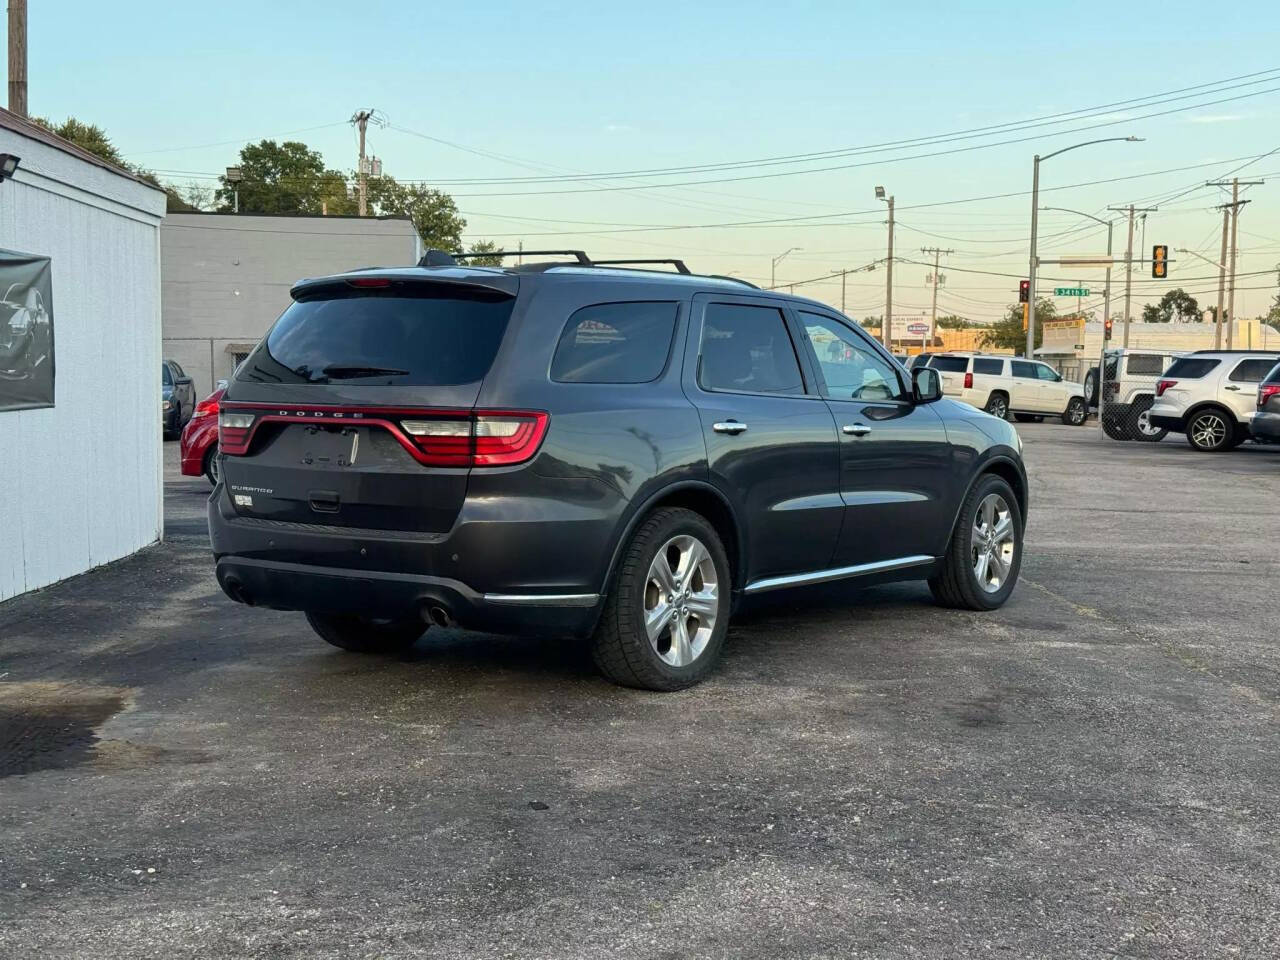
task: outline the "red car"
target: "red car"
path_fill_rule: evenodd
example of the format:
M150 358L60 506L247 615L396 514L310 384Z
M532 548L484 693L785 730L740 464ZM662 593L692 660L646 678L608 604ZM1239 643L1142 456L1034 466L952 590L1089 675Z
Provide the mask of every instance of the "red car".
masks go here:
M220 388L197 405L190 419L182 431L180 439L181 473L188 476L198 476L202 474L208 478L211 484L217 485L220 472L218 457L218 422L219 402L225 392Z

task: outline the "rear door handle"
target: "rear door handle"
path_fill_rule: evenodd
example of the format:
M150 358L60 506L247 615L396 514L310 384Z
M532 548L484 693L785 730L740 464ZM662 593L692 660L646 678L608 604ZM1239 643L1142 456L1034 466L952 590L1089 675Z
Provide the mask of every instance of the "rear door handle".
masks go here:
M1225 390L1234 391L1240 391L1241 387L1234 385L1228 385L1224 387Z
M867 435L871 432L871 428L865 424L859 423L843 426L842 430L845 434L859 437Z
M724 421L713 423L713 430L718 433L736 435L746 431L749 428L747 424L734 421Z

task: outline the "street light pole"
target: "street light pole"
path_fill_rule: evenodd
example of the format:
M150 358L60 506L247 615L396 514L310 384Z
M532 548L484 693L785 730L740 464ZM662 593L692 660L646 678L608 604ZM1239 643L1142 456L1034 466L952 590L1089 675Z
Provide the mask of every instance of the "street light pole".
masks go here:
M886 307L882 323L881 340L887 350L892 350L892 313L894 245L894 220L895 200L893 196L886 196L886 190L881 186L876 186L875 191L876 198L888 203L888 242L886 278Z
M771 274L770 289L776 288L776 267L779 262L792 252L798 252L803 250L803 248L797 247L792 247L772 259L771 264Z
M1034 355L1034 348L1036 313L1037 230L1038 224L1037 216L1038 206L1039 172L1040 163L1062 153L1090 145L1114 141L1138 142L1142 139L1134 136L1105 138L1079 143L1058 150L1043 157L1034 155L1033 169L1032 212L1030 245L1028 313L1026 345L1026 355L1030 360Z

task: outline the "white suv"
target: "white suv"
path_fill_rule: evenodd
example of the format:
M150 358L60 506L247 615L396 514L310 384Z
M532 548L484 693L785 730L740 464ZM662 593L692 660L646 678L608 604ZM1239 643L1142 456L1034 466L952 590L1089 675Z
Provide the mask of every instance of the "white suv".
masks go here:
M1257 408L1259 384L1280 359L1280 351L1199 351L1178 359L1168 368L1156 385L1155 402L1148 413L1152 426L1184 433L1193 449L1207 452L1216 452L1231 449L1250 436L1249 423Z
M1081 384L1065 380L1047 364L999 355L948 353L931 356L927 365L939 371L944 393L1003 419L1012 413L1021 422L1042 420L1047 415L1059 416L1068 425L1082 425L1087 417L1084 388Z

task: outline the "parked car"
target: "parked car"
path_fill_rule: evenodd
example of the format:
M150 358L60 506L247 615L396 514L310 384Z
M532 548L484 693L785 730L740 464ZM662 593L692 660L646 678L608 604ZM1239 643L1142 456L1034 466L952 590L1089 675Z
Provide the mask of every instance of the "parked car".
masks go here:
M1104 356L1103 431L1109 438L1122 441L1135 440L1147 442L1157 442L1164 439L1168 432L1167 428L1155 426L1150 421L1150 409L1154 403L1156 386L1163 373L1182 353L1119 348L1106 351Z
M178 435L193 413L195 405L195 394L191 379L176 361L166 360L162 362L162 392L161 403L163 432L165 439L170 439Z
M218 421L219 403L226 388L220 388L197 404L180 437L181 473L187 476L204 476L215 486L219 478L220 466L218 458Z
M1029 490L1013 426L943 397L936 370L905 371L866 332L827 305L724 278L597 266L581 253L577 263L467 268L434 250L417 267L372 269L298 282L288 307L232 379L220 403L221 480L208 503L209 528L218 582L238 602L303 612L322 639L350 651L395 651L410 646L430 623L504 632L589 636L598 668L617 683L656 690L679 689L701 680L719 659L735 599L839 579L861 584L922 579L942 605L989 611L1005 603L1018 577Z
M1005 356L964 353L933 354L927 366L940 372L945 393L1002 419L1012 415L1021 422L1042 421L1046 415L1058 416L1068 425L1082 425L1087 418L1083 385L1064 379L1047 364Z
M1156 385L1155 402L1148 415L1153 426L1183 433L1194 450L1205 452L1219 452L1233 448L1250 436L1250 422L1257 410L1260 383L1280 359L1280 352L1243 350L1223 351L1198 351L1178 359L1166 370Z
M1260 383L1258 389L1257 410L1250 422L1250 433L1257 439L1273 443L1280 443L1280 363L1277 363Z

